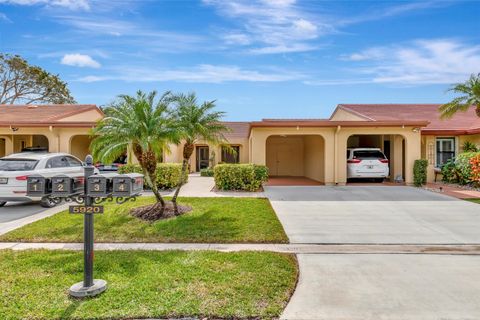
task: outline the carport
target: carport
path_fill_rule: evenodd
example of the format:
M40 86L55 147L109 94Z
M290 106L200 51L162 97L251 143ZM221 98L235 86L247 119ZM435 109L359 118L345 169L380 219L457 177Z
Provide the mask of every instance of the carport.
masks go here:
M272 135L267 138L266 143L266 164L269 170L269 174L271 179L270 184L276 185L280 184L285 185L315 185L322 184L325 180L325 147L324 138L319 135Z
M389 161L389 167L390 175L389 180L390 182L399 181L403 182L405 179L405 140L402 135L388 134L352 134L347 139L347 148L378 148L383 152Z

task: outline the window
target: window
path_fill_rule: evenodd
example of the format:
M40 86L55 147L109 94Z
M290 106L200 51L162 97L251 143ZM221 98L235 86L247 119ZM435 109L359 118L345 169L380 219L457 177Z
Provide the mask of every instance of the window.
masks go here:
M222 147L222 150L221 161L225 163L239 163L240 147L241 146L230 146L231 149L229 150L228 148L224 147Z
M49 159L46 165L46 168L61 168L68 167L70 166L68 162L66 157L62 156L58 156L60 157L56 157Z
M455 138L451 137L452 138L437 138L436 141L436 167L440 167L444 164L449 160L454 158L455 156Z
M354 159L366 160L373 159L384 159L386 158L384 154L381 151L377 150L361 150L359 151L354 151L353 156Z
M80 167L82 166L82 162L72 157L68 157L68 156L66 157L70 167Z
M39 161L28 159L19 159L7 158L5 159L0 159L0 171L25 171L34 170L38 162Z

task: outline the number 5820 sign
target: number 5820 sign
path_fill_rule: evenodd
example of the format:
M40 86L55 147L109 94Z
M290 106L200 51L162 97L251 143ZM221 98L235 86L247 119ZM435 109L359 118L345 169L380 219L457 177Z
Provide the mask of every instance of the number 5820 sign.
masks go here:
M104 206L93 206L75 205L71 205L69 208L69 212L72 214L100 214L104 212Z

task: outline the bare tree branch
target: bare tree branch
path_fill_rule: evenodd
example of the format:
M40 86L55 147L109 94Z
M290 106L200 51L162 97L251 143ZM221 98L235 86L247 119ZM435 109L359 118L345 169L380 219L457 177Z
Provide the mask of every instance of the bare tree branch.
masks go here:
M59 78L59 76L50 73L37 66L30 66L27 61L17 55L0 54L0 104L10 104L21 103L28 104L32 103L71 104L76 103L69 90L66 83Z

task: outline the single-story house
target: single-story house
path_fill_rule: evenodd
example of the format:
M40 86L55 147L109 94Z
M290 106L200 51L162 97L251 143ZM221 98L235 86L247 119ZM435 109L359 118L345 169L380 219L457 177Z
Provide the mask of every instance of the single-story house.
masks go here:
M465 113L459 113L449 120L440 120L437 104L342 104L337 106L329 119L267 119L249 122L224 122L232 130L225 135L228 143L236 152L232 154L220 146L214 146L199 142L196 146L190 165L192 172L221 162L234 163L254 163L267 165L271 176L305 177L329 185L342 185L346 183L346 150L351 147L377 147L383 150L389 159L391 179L402 178L408 184L413 183L413 164L416 159L424 158L429 161L428 180L434 180L434 170L461 151L461 146L466 140L480 145L480 120L473 107ZM71 153L82 159L87 154L90 142L89 131L103 115L102 111L94 105L52 105L44 106L22 105L1 105L0 110L0 156L19 151L26 146L45 146L52 152L58 151ZM164 162L181 162L182 146L172 146L163 156Z

